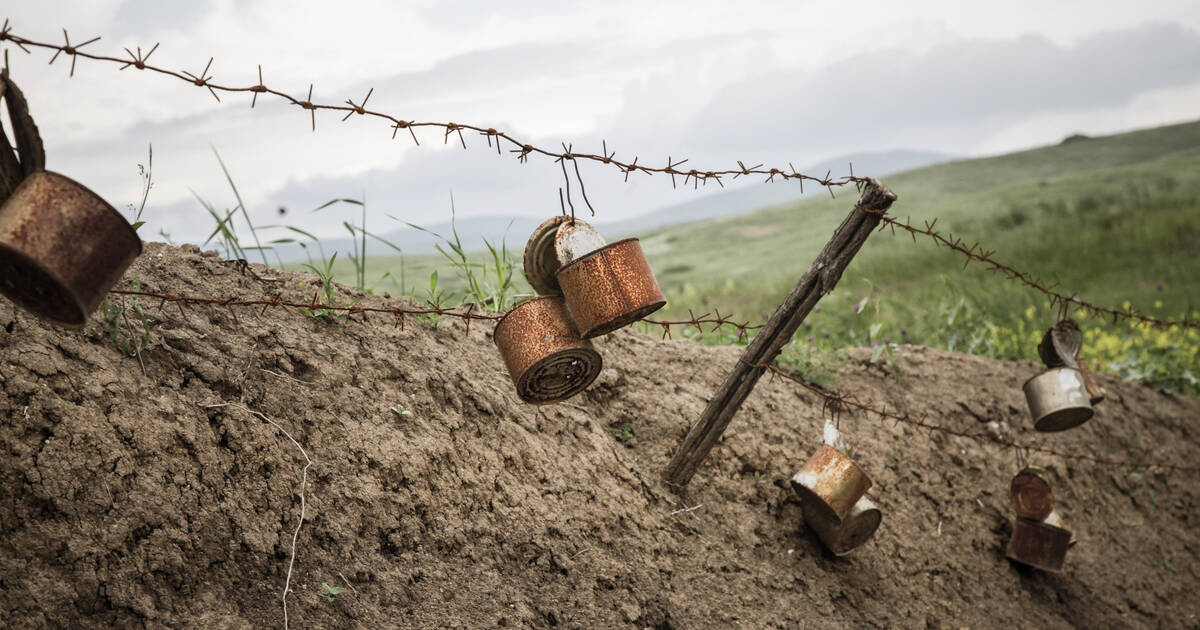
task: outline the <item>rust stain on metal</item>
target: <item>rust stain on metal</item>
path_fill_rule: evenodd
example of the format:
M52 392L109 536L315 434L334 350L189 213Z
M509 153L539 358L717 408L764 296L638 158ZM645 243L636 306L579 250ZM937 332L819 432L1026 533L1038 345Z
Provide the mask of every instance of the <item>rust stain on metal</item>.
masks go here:
M1018 473L1012 480L1010 486L1012 504L1018 516L1039 521L1047 518L1053 510L1053 495L1044 470L1034 467L1027 467Z
M1071 541L1071 533L1066 529L1031 519L1017 518L1014 524L1013 534L1006 551L1006 556L1017 562L1046 571L1056 572L1062 569L1066 553Z
M872 483L868 476L845 454L827 444L823 444L791 480L792 486L806 508L813 510L816 515L825 520L841 523L850 513L855 504L861 499Z
M496 326L494 339L505 362L521 400L535 404L545 404L564 400L582 391L594 381L602 367L602 360L589 341L582 339L569 317L562 296L546 296L532 299L512 308Z
M663 307L666 302L643 253L638 239L630 238L612 243L581 257L562 267L557 274L558 284L562 289L570 315L585 339L609 333L636 321Z
M1054 432L1073 428L1089 420L1094 414L1081 373L1078 369L1066 367L1052 368L1031 378L1024 384L1023 388L1036 430L1043 432Z
M39 170L28 176L0 209L0 291L15 303L38 316L65 327L80 328L142 250L141 241L127 221L110 205L88 188L58 173Z

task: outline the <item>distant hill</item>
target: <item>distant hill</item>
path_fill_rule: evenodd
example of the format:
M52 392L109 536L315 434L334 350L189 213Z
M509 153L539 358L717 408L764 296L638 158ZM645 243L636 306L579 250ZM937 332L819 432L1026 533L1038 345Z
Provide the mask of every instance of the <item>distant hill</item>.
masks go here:
M1094 304L1138 309L1168 318L1197 312L1200 278L1200 121L1105 136L1072 135L1067 142L1009 154L950 162L893 174L883 179L900 197L889 213L918 226L937 219L936 229L998 253L996 258ZM923 239L885 230L872 237L848 269L836 291L822 301L822 312L807 320L815 332L836 334L844 330L856 335L848 343L867 344L866 323L884 324L881 334L896 338L902 328L908 341L953 347L945 336L963 324L963 308L969 308L979 320L1020 332L1021 339L1032 338L1049 317L1047 296L986 272L977 263L964 270L962 258ZM752 319L773 308L810 263L855 202L853 190L832 198L822 195L729 218L669 226L639 236L668 302L665 317L686 315L689 308L718 309ZM1004 341L995 332L970 340L981 348ZM860 317L852 307L866 297L870 313ZM1020 346L1030 353L1036 344Z
M671 206L627 220L597 224L606 235L613 238L642 233L648 230L681 223L726 217L800 199L799 186L756 183L751 185L709 195L699 199ZM868 173L879 176L956 159L953 155L925 151L893 150L843 156L802 169L806 173L823 175L828 172L844 174L852 163L856 173ZM484 239L497 244L503 238L519 247L524 240L545 217L477 216L457 219L454 225L462 242L472 250L482 250ZM405 228L380 235L409 254L416 255L435 253L435 245L441 241L429 233L409 228ZM299 246L276 246L282 259L286 261L304 260L306 254ZM324 251L354 251L349 239L322 240ZM396 253L383 244L368 240L369 255L387 256ZM444 222L421 227L446 236L451 235L451 223ZM812 188L804 190L807 195L817 191Z

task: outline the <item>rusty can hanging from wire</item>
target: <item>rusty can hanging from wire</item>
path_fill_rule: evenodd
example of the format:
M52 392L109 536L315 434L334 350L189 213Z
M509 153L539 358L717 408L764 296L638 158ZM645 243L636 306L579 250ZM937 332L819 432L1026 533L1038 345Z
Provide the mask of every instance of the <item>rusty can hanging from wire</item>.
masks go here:
M569 317L562 296L545 296L531 299L514 307L496 324L494 340L503 358L521 400L532 404L545 404L564 400L582 391L595 380L602 368L602 360L589 341L582 339Z
M1006 550L1006 556L1014 561L1042 570L1054 572L1061 571L1072 538L1069 530L1041 521L1019 517L1015 520L1012 536Z
M1036 430L1043 432L1053 432L1066 430L1087 422L1094 414L1081 372L1077 368L1060 367L1050 369L1030 379L1022 386Z
M802 510L805 522L815 531L822 542L834 555L843 556L858 548L872 538L882 521L882 512L874 502L864 495L856 501L844 519L840 520L831 519L827 512L811 507L811 503L803 503Z
M629 238L603 246L564 265L557 273L557 280L565 298L568 310L584 338L591 338L609 333L637 321L662 308L666 303L637 238Z
M791 483L794 490L800 497L804 507L825 520L839 523L847 517L856 503L861 499L872 482L862 469L846 454L824 442L816 452L792 478Z
M0 291L17 305L50 322L69 328L80 328L142 250L142 244L134 229L117 210L88 188L64 175L44 170L44 149L22 94L5 72L0 78L0 89L9 114L20 160L12 156L5 138L0 151L7 153L0 158L1 179L10 183L19 172L20 182L0 206Z
M533 288L541 295L560 295L564 297L569 314L583 338L600 336L628 325L663 307L666 303L637 238L630 238L608 244L596 229L587 222L560 214L538 225L528 240L524 252L524 273Z

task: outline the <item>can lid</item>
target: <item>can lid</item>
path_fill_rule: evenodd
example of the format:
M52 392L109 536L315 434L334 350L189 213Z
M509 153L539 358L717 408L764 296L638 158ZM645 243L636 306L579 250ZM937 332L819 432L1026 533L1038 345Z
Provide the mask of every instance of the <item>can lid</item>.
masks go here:
M1019 517L1040 521L1050 515L1053 510L1053 496L1051 488L1046 478L1047 474L1043 469L1036 467L1027 467L1015 475L1011 483L1011 498L1014 509Z
M606 245L606 241L594 227L584 221L576 219L565 222L560 225L555 235L555 248L557 259L560 265L565 265Z
M561 265L558 259L555 246L555 235L562 224L570 221L570 217L557 215L540 224L531 235L525 247L523 259L525 277L536 292L542 295L560 295L561 291L555 275Z

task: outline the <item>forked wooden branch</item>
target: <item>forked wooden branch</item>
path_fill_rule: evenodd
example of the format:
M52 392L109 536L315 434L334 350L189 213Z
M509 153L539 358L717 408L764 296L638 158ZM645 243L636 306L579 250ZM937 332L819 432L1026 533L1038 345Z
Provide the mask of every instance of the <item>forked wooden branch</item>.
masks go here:
M663 476L669 486L678 491L685 487L755 386L763 371L759 366L771 364L820 299L834 289L844 270L879 223L883 215L896 199L896 195L878 180L869 179L859 201L837 229L830 241L753 341L749 344L733 371L714 395L698 420L692 427L675 453Z

